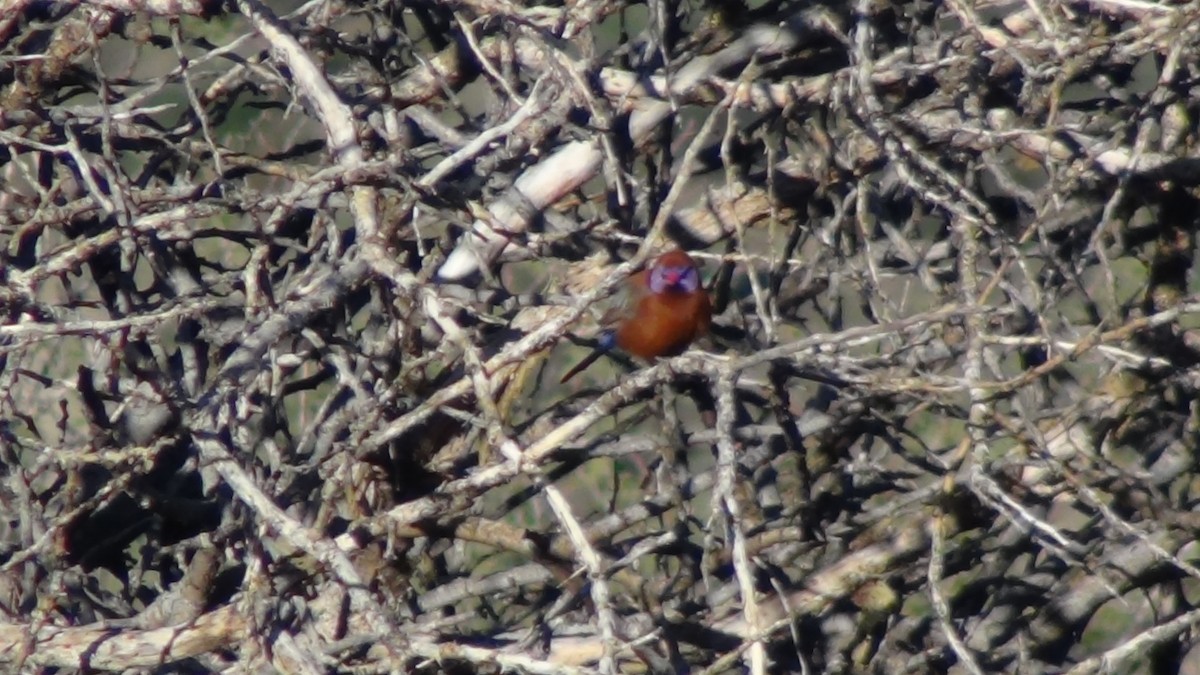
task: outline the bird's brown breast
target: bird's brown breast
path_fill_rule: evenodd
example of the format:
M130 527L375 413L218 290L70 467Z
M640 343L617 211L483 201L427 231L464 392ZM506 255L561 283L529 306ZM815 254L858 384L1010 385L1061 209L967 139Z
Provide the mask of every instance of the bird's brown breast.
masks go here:
M690 343L707 332L711 310L706 292L688 294L668 293L648 295L640 300L633 316L622 324L616 335L617 345L626 352L646 359L680 354Z

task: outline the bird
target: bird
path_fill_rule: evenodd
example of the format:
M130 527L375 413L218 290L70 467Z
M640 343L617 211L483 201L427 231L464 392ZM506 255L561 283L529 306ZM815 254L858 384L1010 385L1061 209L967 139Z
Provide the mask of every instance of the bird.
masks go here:
M708 294L701 284L698 268L693 258L681 249L672 249L656 258L647 268L633 275L628 282L626 300L616 311L606 316L606 322L611 326L599 335L598 347L563 376L559 383L563 383L588 367L603 355L615 348L644 359L679 355L694 341L709 331L712 309Z

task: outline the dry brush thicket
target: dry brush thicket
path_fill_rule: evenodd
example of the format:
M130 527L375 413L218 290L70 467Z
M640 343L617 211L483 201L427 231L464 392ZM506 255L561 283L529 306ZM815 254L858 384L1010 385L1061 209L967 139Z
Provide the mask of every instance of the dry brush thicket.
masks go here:
M1067 672L1197 672L1196 461L1200 299L1191 280L1197 219L1200 5L1136 0L973 2L577 2L541 5L495 0L272 3L255 0L110 0L88 3L0 2L0 511L0 660L3 670L215 672L233 667L291 672ZM595 332L595 317L633 271L671 242L696 252L719 312L714 333L682 356L652 364L607 359L567 386L557 379Z

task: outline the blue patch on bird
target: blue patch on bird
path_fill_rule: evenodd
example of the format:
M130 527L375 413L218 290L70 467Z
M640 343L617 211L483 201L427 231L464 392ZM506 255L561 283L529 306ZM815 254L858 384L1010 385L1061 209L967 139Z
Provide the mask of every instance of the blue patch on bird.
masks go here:
M599 345L602 350L610 350L616 348L616 332L613 330L605 330L600 334L598 339Z

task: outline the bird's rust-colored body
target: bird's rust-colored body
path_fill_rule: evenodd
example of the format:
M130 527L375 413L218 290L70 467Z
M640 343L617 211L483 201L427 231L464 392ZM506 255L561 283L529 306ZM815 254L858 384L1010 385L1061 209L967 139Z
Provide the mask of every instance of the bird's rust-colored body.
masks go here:
M644 359L676 355L683 352L693 341L707 333L711 319L711 304L707 293L700 283L699 274L695 261L682 250L674 249L658 257L644 270L631 277L625 303L615 316L606 317L612 326L601 334L599 347L562 377L562 383L589 366L603 354L615 347Z

